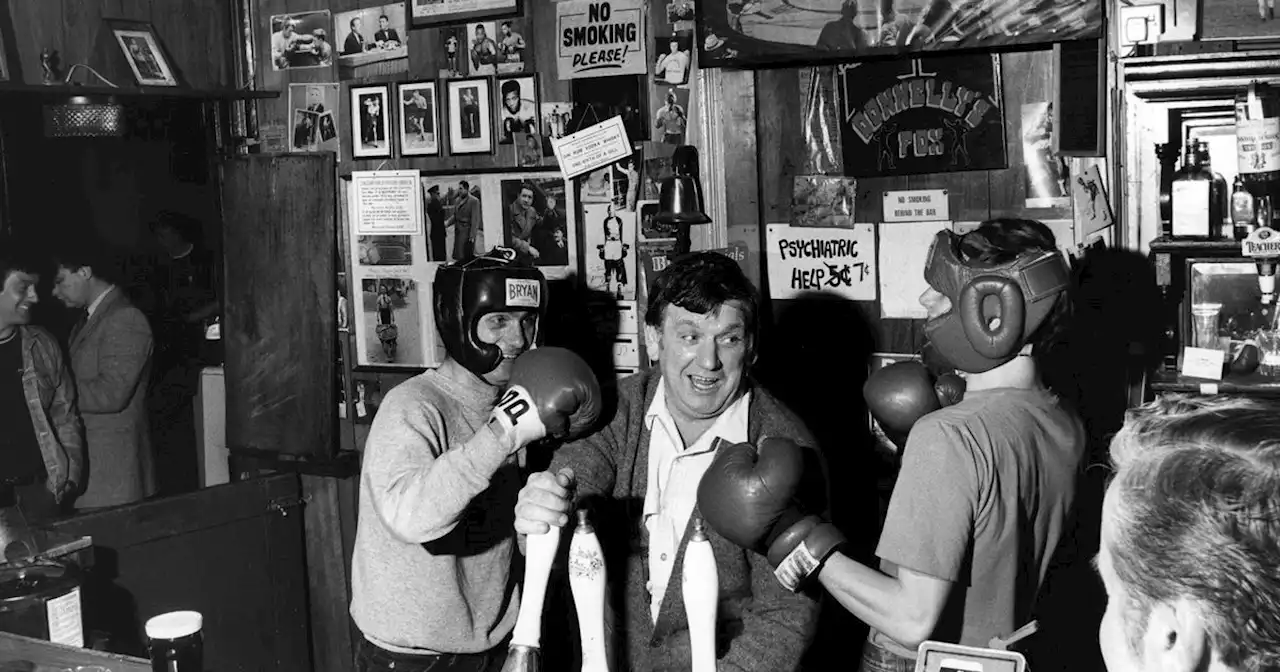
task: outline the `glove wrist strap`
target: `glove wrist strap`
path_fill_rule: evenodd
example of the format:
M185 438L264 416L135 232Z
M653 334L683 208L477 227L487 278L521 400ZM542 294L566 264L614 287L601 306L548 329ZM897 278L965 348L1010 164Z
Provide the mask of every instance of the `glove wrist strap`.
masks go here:
M775 578L785 587L792 592L797 592L803 588L808 579L819 571L827 558L845 542L845 537L835 526L828 523L820 523L807 534L804 540L788 553L774 569Z
M526 389L516 384L505 391L493 410L487 424L491 430L505 442L510 442L510 450L515 451L546 436L546 429L534 406L532 398Z

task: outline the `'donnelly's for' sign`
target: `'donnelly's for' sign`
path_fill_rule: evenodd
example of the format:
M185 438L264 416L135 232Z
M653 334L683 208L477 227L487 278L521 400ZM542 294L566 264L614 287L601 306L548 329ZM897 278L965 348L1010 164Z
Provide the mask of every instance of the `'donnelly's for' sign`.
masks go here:
M876 62L848 66L843 69L841 87L841 132L845 175L855 177L914 174L1002 168L1007 166L1004 132L1004 116L1000 98L999 56L987 54L920 57L907 60Z
M647 54L644 26L644 0L616 0L588 1L557 2L557 50L558 72L560 80L635 74L644 74L647 69Z

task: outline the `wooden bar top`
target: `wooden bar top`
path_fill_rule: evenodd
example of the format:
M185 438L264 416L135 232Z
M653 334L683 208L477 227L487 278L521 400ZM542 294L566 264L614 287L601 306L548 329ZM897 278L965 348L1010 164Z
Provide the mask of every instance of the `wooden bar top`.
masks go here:
M70 672L81 666L98 666L110 672L151 672L151 666L148 660L69 646L7 633L0 632L0 672Z

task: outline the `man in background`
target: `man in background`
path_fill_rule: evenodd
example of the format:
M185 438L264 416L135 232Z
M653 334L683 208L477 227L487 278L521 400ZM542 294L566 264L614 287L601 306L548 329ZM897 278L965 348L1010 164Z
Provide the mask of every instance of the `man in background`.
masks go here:
M79 408L84 424L89 470L83 493L75 500L78 510L138 502L156 491L146 397L153 345L152 334L145 316L129 300L112 280L111 267L101 252L101 246L81 243L66 246L54 253L56 274L53 295L68 307L83 311L70 336L70 363L75 379Z
M1280 407L1275 402L1236 396L1167 396L1131 411L1111 444L1111 460L1115 470L1103 504L1100 551L1095 562L1109 597L1098 636L1109 672L1193 672L1262 672L1280 669L1280 473Z
M678 104L675 89L668 89L665 105L656 112L655 128L661 131L661 141L667 144L683 145L686 129L687 118L684 109Z
M206 323L221 316L221 305L217 289L220 285L219 262L213 253L200 244L200 222L181 214L165 211L158 214L151 226L162 251L156 274L157 307L151 321L155 340L154 368L150 403L153 424L152 439L156 449L158 486L162 494L185 492L197 488L194 403L202 366Z
M501 84L501 94L503 98L502 123L503 131L499 144L513 144L515 133L536 133L536 111L534 102L523 97L520 81L516 79L510 79Z
M532 265L540 256L539 250L531 244L532 234L542 221L542 216L534 207L534 188L528 183L521 185L515 200L509 205L508 216L509 246L517 252L517 263Z
M488 74L492 73L498 57L496 44L493 39L487 36L487 32L483 24L477 24L474 29L474 37L470 51L471 55L472 74Z
M504 21L501 25L501 29L502 37L499 43L499 50L504 62L511 63L523 63L523 53L526 47L526 42L522 35L513 31L510 21Z
M690 61L689 53L681 49L678 37L672 37L669 42L669 52L660 55L655 65L654 71L660 82L672 85L681 85L686 83Z
M342 55L362 54L366 49L366 39L361 32L362 24L362 19L358 16L351 19L349 23L349 33L344 43Z
M446 222L446 226L452 225L455 230L452 260L456 262L470 260L476 253L476 240L482 235L480 230L483 224L480 200L472 194L469 182L461 179L452 217Z
M55 338L41 327L31 325L31 312L38 300L39 265L26 248L12 240L0 239L0 344L0 417L4 418L0 443L0 506L19 505L29 522L39 522L55 517L62 506L78 492L83 479L84 461L83 426L77 407L74 380L64 361L60 347Z
M427 190L428 198L426 209L427 216L430 223L429 238L431 260L437 262L446 261L446 213L444 205L440 198L439 185L433 185Z
M401 40L396 29L390 26L390 21L388 16L384 14L379 16L379 28L375 33L375 43L378 48L383 49L393 49L401 46Z

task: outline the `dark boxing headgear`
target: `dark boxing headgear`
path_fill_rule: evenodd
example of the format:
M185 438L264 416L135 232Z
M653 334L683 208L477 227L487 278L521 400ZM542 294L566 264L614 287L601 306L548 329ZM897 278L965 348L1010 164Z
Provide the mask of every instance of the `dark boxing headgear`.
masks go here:
M448 354L479 377L496 369L503 359L499 346L480 341L477 330L479 320L487 313L524 310L533 312L537 317L539 331L546 306L546 282L542 272L534 268L515 264L515 251L505 248L495 248L488 253L466 262L447 265L438 269L433 283L435 316L438 330ZM538 334L536 329L532 345L537 343Z
M938 232L930 249L924 274L927 284L951 300L951 310L944 315L928 320L924 328L931 347L938 356L955 369L970 373L982 373L1012 360L1046 319L1057 303L1057 299L1070 284L1070 268L1059 251L1036 251L1002 264L987 264L974 260L964 260L960 251L961 236L949 230Z

